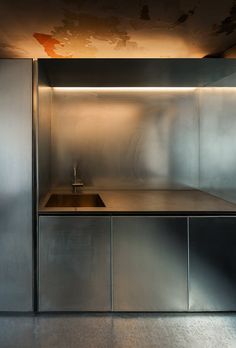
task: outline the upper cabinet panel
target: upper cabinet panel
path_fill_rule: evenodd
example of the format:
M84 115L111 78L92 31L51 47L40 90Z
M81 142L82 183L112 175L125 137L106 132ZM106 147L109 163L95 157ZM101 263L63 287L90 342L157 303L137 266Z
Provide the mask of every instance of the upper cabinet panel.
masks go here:
M199 87L212 84L221 79L236 72L236 59L141 59L39 59L39 68L46 71L51 86L64 87L123 87ZM236 80L233 85L236 86Z

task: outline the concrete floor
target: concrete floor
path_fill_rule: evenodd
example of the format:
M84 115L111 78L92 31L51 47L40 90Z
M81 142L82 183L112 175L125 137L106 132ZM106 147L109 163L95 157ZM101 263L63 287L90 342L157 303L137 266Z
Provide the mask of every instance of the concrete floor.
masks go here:
M225 348L236 348L236 314L217 314L211 315L205 314L201 315L197 314L108 314L58 314L56 315L40 315L36 316L26 315L0 315L0 348L97 348L149 348L153 347L168 348Z

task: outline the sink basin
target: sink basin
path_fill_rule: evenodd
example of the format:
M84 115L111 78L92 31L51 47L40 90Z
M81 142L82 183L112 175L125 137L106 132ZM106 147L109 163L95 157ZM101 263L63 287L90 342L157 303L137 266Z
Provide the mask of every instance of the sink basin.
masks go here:
M98 194L84 194L80 193L82 194L51 194L51 195L46 204L45 207L105 207L105 205L101 198Z

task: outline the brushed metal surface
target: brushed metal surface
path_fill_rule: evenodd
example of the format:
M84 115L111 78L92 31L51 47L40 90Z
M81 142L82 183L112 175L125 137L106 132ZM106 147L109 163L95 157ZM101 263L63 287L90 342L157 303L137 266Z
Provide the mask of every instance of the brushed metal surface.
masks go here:
M38 72L38 122L37 126L38 144L38 181L39 199L43 197L47 193L51 187L51 125L52 95L52 91L50 87L46 76L44 70L39 67Z
M70 87L75 86L142 86L184 86L204 86L236 72L236 59L142 59L87 59L80 58L78 59L40 59L39 64L44 68L47 73L52 86L66 86ZM233 85L236 86L236 80Z
M182 188L187 186L198 187L199 163L199 137L198 118L195 95L192 91L174 92L119 92L115 91L101 92L75 91L77 90L53 90L53 108L51 126L51 136L52 150L51 154L52 176L52 184L54 188L68 186L72 183L73 164L77 163L80 177L86 187L112 189L163 189Z
M198 217L190 218L189 241L189 264L190 296L190 310L195 311L231 311L236 310L236 298L235 294L236 284L236 265L235 261L236 249L236 217Z
M139 217L112 217L113 235L113 310L118 311L183 311L187 310L187 218Z
M170 212L184 214L182 213L191 214L196 213L200 214L219 213L229 214L236 213L236 204L230 203L224 200L204 192L197 190L112 190L99 190L94 192L93 190L83 191L82 192L87 194L98 193L106 206L102 207L47 207L45 206L51 194L70 194L70 191L50 191L40 203L39 210L40 213L69 212L79 213L84 212L98 212L107 213L116 212L123 213L121 212L129 213L136 212L143 213L154 212L158 214L169 214Z
M75 217L49 216L47 217L40 217L39 222L39 311L109 311L111 307L110 280L110 217Z
M93 194L85 193L87 194L80 193L82 194L51 194L45 206L48 207L105 207L105 205L101 198L99 194Z
M32 150L32 59L1 59L0 62L0 311L32 311L32 261Z
M236 88L218 88L210 87L199 91L200 135L200 189L232 202L236 203L236 183L235 179L236 175L236 138L235 134L236 130ZM226 80L231 81L230 77L223 82L226 83Z
M236 87L235 82L236 84L236 72L228 74L226 76L216 81L209 84L208 85L208 86L215 87Z

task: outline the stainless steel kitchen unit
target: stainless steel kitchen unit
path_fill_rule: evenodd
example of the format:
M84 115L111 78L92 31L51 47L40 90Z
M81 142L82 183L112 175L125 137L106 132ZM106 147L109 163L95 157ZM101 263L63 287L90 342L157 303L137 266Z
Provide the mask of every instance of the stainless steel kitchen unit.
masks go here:
M173 312L236 310L234 265L236 217L236 140L236 59L38 59L37 149L38 235L38 311L45 311L164 311ZM72 192L72 186L78 186L78 192ZM74 167L78 169L77 177Z
M128 216L124 217L114 217L112 225L113 239L113 310L118 311L185 311L188 309L187 278L187 219L183 218L163 217Z
M32 59L0 59L0 311L213 311L236 310L235 290L236 214L236 140L236 59L40 59L33 64ZM73 176L73 168L78 168L78 175ZM77 188L76 197L71 184Z
M111 310L110 276L110 217L97 217L89 216L87 217L59 216L40 217L39 234L39 311L107 311Z
M32 221L33 217L32 202L32 59L1 59L0 62L0 311L30 311L33 309L32 272Z

